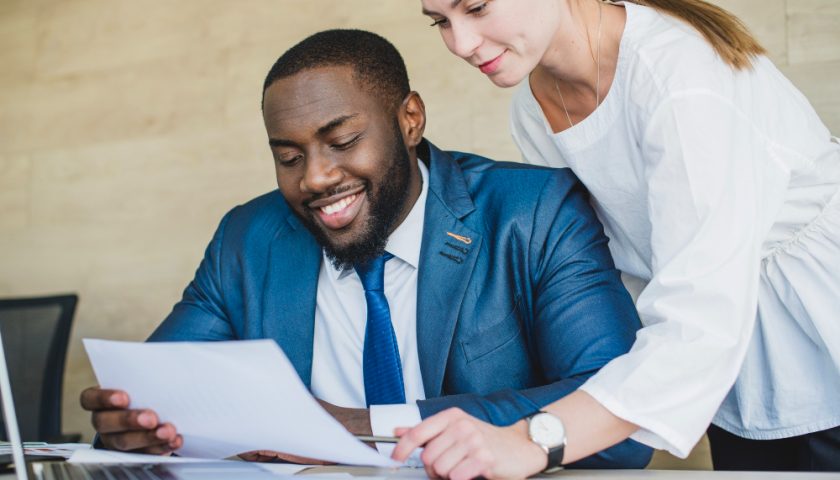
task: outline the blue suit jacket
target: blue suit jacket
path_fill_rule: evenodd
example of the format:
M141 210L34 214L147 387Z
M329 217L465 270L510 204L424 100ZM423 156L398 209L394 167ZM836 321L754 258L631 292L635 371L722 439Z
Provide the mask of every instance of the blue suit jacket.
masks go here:
M417 402L423 418L450 407L459 407L478 418L499 425L510 424L576 389L609 360L629 350L640 324L635 309L614 268L603 231L588 202L587 192L570 171L496 162L468 154L442 151L423 141L417 155L426 160L430 173L418 278L417 342L426 400ZM273 191L233 209L222 219L193 280L172 312L151 336L152 341L257 339L272 338L282 347L306 385L310 385L317 282L322 259L321 248L294 215L279 191ZM630 440L581 462L577 466L642 467L650 460L650 449ZM469 239L468 244L447 233Z

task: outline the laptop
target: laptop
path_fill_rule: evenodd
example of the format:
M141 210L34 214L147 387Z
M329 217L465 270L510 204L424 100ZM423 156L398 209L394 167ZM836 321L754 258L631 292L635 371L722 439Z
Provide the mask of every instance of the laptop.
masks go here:
M25 462L23 449L16 417L3 343L0 334L0 393L8 438L12 451L12 458L17 480L57 480L142 479L146 480L165 479L189 480L198 479L223 479L252 480L275 479L279 476L269 472L252 463L236 461L212 461L196 463L122 464L69 463L60 461L40 462Z

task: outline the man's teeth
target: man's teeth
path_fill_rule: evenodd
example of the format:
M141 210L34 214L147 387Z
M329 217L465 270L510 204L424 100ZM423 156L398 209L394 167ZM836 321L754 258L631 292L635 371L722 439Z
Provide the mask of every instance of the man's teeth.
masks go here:
M347 197L345 197L327 206L321 207L322 212L328 215L331 215L340 211L345 208L355 200L358 194L354 194Z

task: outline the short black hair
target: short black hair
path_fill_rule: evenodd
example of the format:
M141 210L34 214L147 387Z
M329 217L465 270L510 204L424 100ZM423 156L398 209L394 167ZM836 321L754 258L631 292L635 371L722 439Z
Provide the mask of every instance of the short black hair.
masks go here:
M388 108L397 108L410 91L409 81L406 66L399 52L389 41L374 33L355 29L332 29L313 34L289 49L275 62L268 73L263 86L263 103L266 90L277 80L289 77L305 70L322 67L337 66L348 66L354 69L356 81L383 100Z

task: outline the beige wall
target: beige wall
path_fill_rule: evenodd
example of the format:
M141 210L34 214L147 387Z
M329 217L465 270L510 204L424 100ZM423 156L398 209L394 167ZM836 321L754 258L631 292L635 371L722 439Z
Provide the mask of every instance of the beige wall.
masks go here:
M393 41L406 57L414 88L423 93L429 113L428 136L442 147L472 151L502 159L519 159L507 131L507 107L511 92L498 89L447 52L414 0L363 1L359 0L185 0L173 1L83 0L1 0L0 9L0 297L74 291L82 295L70 349L65 388L64 430L91 433L87 417L78 406L78 392L95 383L79 340L84 337L142 340L165 315L191 277L220 216L230 207L274 187L273 171L259 112L261 84L268 68L280 53L307 34L329 27L356 27L376 31ZM840 6L837 0L718 0L744 18L771 51L771 56L813 102L834 133L840 133ZM706 461L702 447L693 466Z

